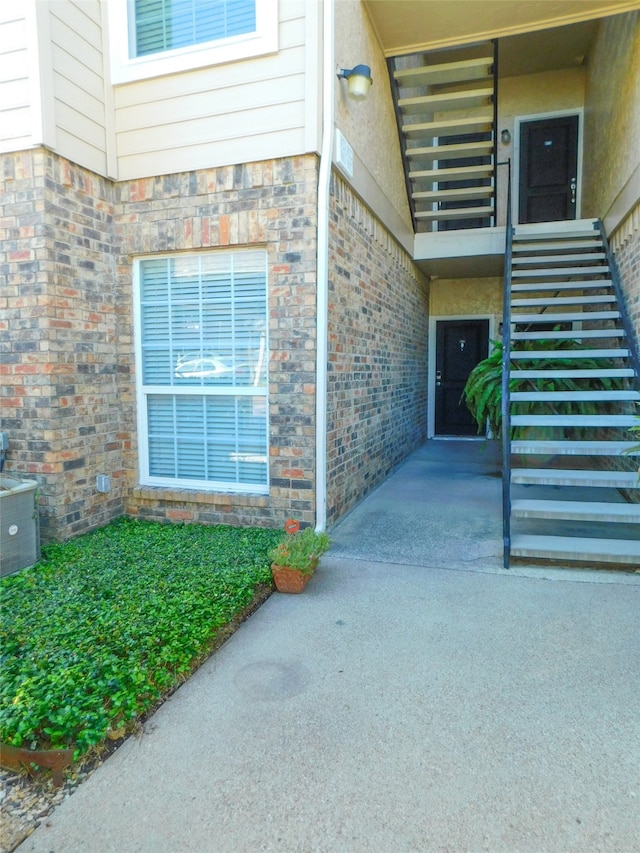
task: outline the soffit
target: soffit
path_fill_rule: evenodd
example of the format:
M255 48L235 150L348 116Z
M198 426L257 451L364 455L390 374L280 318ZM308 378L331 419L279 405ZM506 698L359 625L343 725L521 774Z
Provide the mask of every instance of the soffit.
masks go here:
M640 0L482 0L370 0L363 0L386 56L439 49L443 47L563 26L572 23L591 20L640 8Z

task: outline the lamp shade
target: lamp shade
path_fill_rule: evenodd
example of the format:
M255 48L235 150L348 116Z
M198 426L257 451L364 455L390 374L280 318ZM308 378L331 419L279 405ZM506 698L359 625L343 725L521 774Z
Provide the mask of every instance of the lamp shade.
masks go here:
M356 100L361 100L365 99L372 84L372 79L370 75L370 68L365 65L358 65L352 71L347 80L347 91L349 96Z
M347 79L347 93L349 97L355 100L363 100L366 96L372 84L372 80L369 66L363 65L357 65L352 69L342 69L337 77Z

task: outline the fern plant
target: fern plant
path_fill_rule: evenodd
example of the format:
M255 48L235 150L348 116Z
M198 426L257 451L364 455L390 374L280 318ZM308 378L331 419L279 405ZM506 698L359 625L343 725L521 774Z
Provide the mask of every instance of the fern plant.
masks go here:
M638 423L635 425L629 428L629 431L632 435L634 440L639 439L638 443L629 448L625 452L624 450L625 454L635 454L640 452L640 413L638 413L637 416ZM640 475L640 467L638 470L639 477Z
M464 388L462 396L472 416L476 422L479 434L483 432L488 426L494 438L501 438L502 414L501 410L502 400L502 357L503 349L502 342L493 339L491 353L487 358L479 362L470 373Z
M462 396L478 426L478 434L483 433L488 425L494 438L502 439L502 361L503 347L501 341L493 340L491 354L476 365L469 375ZM517 377L518 370L534 369L540 365L537 359L518 359L518 369L511 372L510 391L555 391L606 390L614 388L614 383L607 377L577 380L569 378L559 378L552 375L554 370L587 369L601 369L597 361L580 355L580 350L585 348L570 339L557 341L556 350L576 350L576 358L549 358L544 361L545 371L549 371L549 376L536 379L524 379ZM594 414L602 410L601 405L590 401L550 401L544 402L520 401L514 404L518 414L536 413L541 414ZM548 342L540 340L522 341L522 350L535 352L547 348ZM512 429L512 438L518 437L518 429Z

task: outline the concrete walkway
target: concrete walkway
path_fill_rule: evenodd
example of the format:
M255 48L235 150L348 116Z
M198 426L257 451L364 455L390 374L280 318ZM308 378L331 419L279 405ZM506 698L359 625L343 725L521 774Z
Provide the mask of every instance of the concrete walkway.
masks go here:
M410 851L581 851L636 851L640 850L639 574L500 569L499 482L478 444L457 443L420 451L334 530L334 545L301 597L274 594L147 724L144 734L127 742L19 848L20 853L240 853L260 851L279 853L404 853ZM463 477L458 466L471 465Z

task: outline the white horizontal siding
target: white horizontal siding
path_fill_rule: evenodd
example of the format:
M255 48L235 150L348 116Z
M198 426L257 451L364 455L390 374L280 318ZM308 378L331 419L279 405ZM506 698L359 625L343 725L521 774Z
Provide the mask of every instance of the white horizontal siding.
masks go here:
M24 14L19 11L20 3L2 3L0 10L0 151L10 151L30 147L32 143L32 123L31 88L27 38L27 23Z
M29 104L29 92L30 90L28 77L21 79L15 79L0 83L0 102L4 109L12 110Z
M279 49L277 54L118 86L115 91L115 121L119 179L128 179L290 155L304 152L305 104L305 4L284 0L279 5Z
M104 82L102 76L96 68L88 66L72 53L56 44L52 44L52 59L56 74L70 82L82 80L82 90L100 102L104 99Z
M144 172L140 171L141 158L137 155L120 158L119 166L122 179L137 177L146 177L209 168L213 165L227 165L231 163L246 163L296 155L303 149L304 139L303 129L297 126L291 129L283 128L277 134L271 133L259 134L249 137L236 139L231 147L228 142L200 144L190 146L184 145L176 151L167 150L147 153L144 157Z
M14 109L0 109L0 121L2 129L0 139L0 152L18 151L31 146L31 111L29 107L22 107Z
M136 134L157 133L157 120L163 103L165 109L162 126L169 128L177 126L180 132L184 133L184 120L197 123L202 119L217 120L229 126L224 137L229 138L229 131L237 125L244 134L246 127L247 102L252 102L252 111L261 110L260 120L265 120L264 111L272 109L275 114L288 104L300 102L304 96L304 80L298 73L287 76L279 76L276 81L260 79L249 84L226 85L221 88L212 87L204 92L193 92L180 96L177 100L167 95L160 103L153 101L117 110L116 118L116 131L122 134ZM287 91L287 101L283 103L281 90L284 86Z
M235 115L231 113L223 115L216 115L190 120L188 138L185 138L184 122L167 123L162 128L162 133L150 127L133 134L129 146L130 154L144 155L149 152L158 152L164 150L174 151L181 148L191 148L197 144L208 145L216 142L220 143L235 144L235 140L239 137L245 140L254 136L260 137L286 129L293 129L299 125L298 114L302 100L297 103L280 104L240 111ZM229 162L238 162L234 158Z
M6 82L23 79L27 79L29 74L27 50L24 47L17 49L4 40L4 36L2 32L2 26L0 23L0 81Z
M99 0L64 0L52 4L49 19L53 76L54 111L56 130L56 149L62 156L102 174L106 172L106 119L102 27Z
M0 41L0 49L3 53L8 49L12 51L26 49L27 43L26 16L18 10L19 4L13 4L14 8L10 9L11 3L2 4L0 11L0 32L2 37Z

